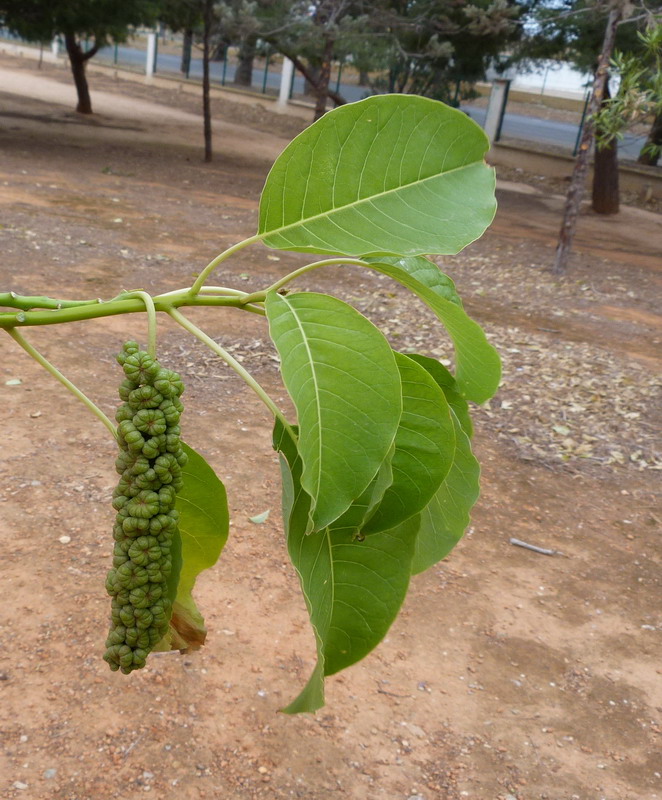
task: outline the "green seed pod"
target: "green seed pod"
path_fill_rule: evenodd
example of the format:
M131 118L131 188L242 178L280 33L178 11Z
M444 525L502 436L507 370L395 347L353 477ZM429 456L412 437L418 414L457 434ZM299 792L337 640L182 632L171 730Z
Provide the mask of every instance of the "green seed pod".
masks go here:
M135 482L137 487L144 491L145 490L152 491L157 490L161 487L162 483L159 479L154 469L150 468L147 472L136 477Z
M144 519L148 519L156 515L159 509L159 496L156 492L148 490L142 490L127 503L126 510L131 517L136 517Z
M128 402L129 398L131 392L138 388L139 384L131 380L126 379L120 384L118 392L120 397L123 401Z
M156 458L154 462L154 470L157 476L165 483L169 483L173 477L181 474L181 468L173 454L165 454Z
M142 385L138 388L132 391L129 396L129 402L134 409L151 409L158 408L163 401L163 396L152 386L148 384Z
M117 409L115 416L115 420L119 423L128 420L132 420L135 413L135 411L127 402Z
M119 590L115 596L115 599L119 606L122 607L130 603L130 590L125 588Z
M135 497L145 488L137 482L141 476L132 475L129 470L126 470L122 475L114 492L114 496L125 496L127 499ZM123 504L119 506L114 506L118 512L127 504Z
M153 382L154 387L166 398L178 397L184 392L184 386L179 375L175 372L165 369L160 369L156 375Z
M113 498L112 503L114 509L118 511L125 506L129 498L125 495L119 495Z
M122 626L118 626L110 631L109 635L106 641L106 646L109 647L115 645L120 645L125 642L126 633L126 629Z
M176 407L173 400L178 398L164 400L158 407L160 411L164 414L167 424L170 427L177 425L180 419L181 413Z
M151 562L145 566L144 569L150 583L165 583L170 575L171 569L171 563L169 556L164 558L159 562Z
M122 365L127 379L138 384L154 384L154 378L162 371L157 361L144 351L140 351L127 357ZM156 387L158 392L160 390Z
M159 513L168 513L174 506L176 495L175 490L170 486L165 485L158 491L159 501Z
M137 342L133 341L129 341L124 344L121 352L116 356L116 360L121 366L125 363L126 359L129 355L133 355L139 352L139 346Z
M136 429L132 421L128 420L124 420L119 425L117 429L119 444L129 451L138 455L142 455L142 450L144 443L144 438L141 432Z
M132 537L137 537L149 530L149 519L138 517L126 517L122 519L122 528L125 536ZM126 510L126 506L123 510L122 511Z
M123 451L119 455L115 463L116 470L121 476L126 470L132 475L141 474L150 468L149 459L140 454Z
M131 668L135 669L144 667L146 663L146 658L149 651L145 649L139 648L133 649L133 663Z
M164 433L168 427L163 412L158 409L142 409L136 413L133 419L133 424L135 428L145 434L149 437L157 436Z
M143 456L149 459L154 459L167 450L167 438L166 434L159 434L161 435L154 436L146 440L142 452Z
M150 519L149 532L155 536L163 532L168 532L172 533L176 527L177 523L167 514L160 513Z
M136 564L143 566L154 561L160 561L163 555L160 545L156 537L152 536L142 536L132 541L127 556Z
M149 582L150 578L146 569L130 561L129 561L115 570L114 585L119 588L133 589L144 585Z
M163 593L162 585L149 583L143 587L139 587L130 591L130 601L133 606L137 608L147 608L153 605L160 599Z
M143 666L150 651L167 633L172 610L166 587L172 568L171 547L179 519L175 508L176 494L183 484L182 469L188 459L181 445L179 421L183 406L179 398L184 389L180 375L162 367L148 353L141 351L135 342L127 342L117 358L126 375L120 386L120 397L124 402L116 411L119 453L114 466L121 477L113 494L113 505L117 512L113 529L113 569L107 574L106 587L111 597L111 628L106 643L105 659L112 670L128 673Z
M116 569L111 569L108 573L106 577L105 585L107 593L112 596L116 596L118 589L116 583L116 579L117 573Z

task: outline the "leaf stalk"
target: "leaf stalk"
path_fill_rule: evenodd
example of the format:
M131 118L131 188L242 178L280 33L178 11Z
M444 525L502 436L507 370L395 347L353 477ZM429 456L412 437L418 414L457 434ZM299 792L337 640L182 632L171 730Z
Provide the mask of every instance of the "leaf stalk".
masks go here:
M27 353L63 385L95 415L106 427L112 434L115 440L117 436L115 426L99 407L67 378L38 351L25 339L21 333L13 328L8 328L7 332L17 343Z

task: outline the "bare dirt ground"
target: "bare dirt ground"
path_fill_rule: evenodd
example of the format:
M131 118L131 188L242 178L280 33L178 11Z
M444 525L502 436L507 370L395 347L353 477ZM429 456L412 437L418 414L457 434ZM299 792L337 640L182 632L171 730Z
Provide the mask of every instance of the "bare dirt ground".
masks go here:
M146 794L166 800L281 798L376 800L652 800L662 797L662 597L660 577L660 410L662 218L640 209L624 209L617 219L583 215L569 277L557 282L549 272L562 200L525 185L503 184L497 221L485 238L442 265L456 279L468 309L485 327L504 358L504 383L497 398L477 412L476 448L483 465L483 493L467 536L446 561L413 580L409 598L385 642L361 664L328 681L328 706L316 715L290 717L277 713L304 683L314 662L314 644L294 573L288 564L279 519L279 481L267 413L249 389L169 321L161 323L160 357L187 378L185 438L211 462L227 485L233 521L230 540L217 568L202 576L195 595L210 628L206 647L197 654L152 656L145 670L127 677L109 672L101 657L109 612L103 581L110 562L114 445L104 428L8 339L0 339L0 393L4 425L0 465L0 574L5 598L0 617L0 797L36 800L125 800ZM111 297L126 287L159 292L184 286L217 252L255 231L259 192L270 162L289 138L288 122L239 104L219 104L214 164L200 163L200 130L190 122L142 120L131 111L83 120L65 106L0 93L0 270L2 290L67 297ZM111 415L120 374L113 357L125 338L145 338L144 319L139 315L27 330L28 338ZM312 276L304 287L338 294L380 323L397 346L447 358L449 345L430 317L387 280L347 269ZM246 314L197 309L189 314L239 358L276 397L285 401L263 320ZM215 276L218 284L262 288L303 258L255 248L238 254ZM511 536L560 552L551 558L510 545ZM272 514L262 526L248 518L269 508ZM151 96L174 108L173 97Z

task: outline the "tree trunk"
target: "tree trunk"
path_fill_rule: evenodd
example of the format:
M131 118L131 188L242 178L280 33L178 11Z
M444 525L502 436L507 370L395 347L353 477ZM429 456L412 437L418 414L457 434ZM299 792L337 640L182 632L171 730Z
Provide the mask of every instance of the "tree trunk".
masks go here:
M592 196L592 206L594 211L600 214L615 214L619 212L619 179L617 142L614 138L607 146L596 150L594 158L594 172Z
M252 87L253 67L254 59L255 55L256 41L255 37L248 37L242 41L238 53L238 62L233 83L237 85L249 87Z
M318 83L316 87L316 100L313 121L316 121L322 117L326 110L326 104L330 79L334 40L328 35L325 40L321 69L320 70Z
M594 156L594 172L592 196L592 206L594 211L601 214L616 214L619 210L619 183L617 138L613 137L607 145L596 148ZM610 96L608 81L606 82L603 100L603 105L609 100Z
M317 92L317 88L320 76L320 68L309 64L308 71L308 75L305 75L304 86L304 90L303 92L305 96L316 96Z
M210 43L213 13L213 0L205 0L203 15L203 78L202 85L203 101L204 147L204 158L205 162L212 162L212 134L211 119L210 96L210 71L209 67L210 59Z
M662 110L655 117L650 131L648 135L646 144L639 155L637 161L641 164L652 166L657 166L660 156L660 152L659 148L656 152L648 152L645 148L651 145L662 147Z
M183 73L188 77L190 70L192 52L193 36L193 29L185 29L183 36L183 41L182 56L180 70Z
M88 58L77 41L75 35L70 33L65 33L64 37L78 98L76 111L83 114L92 114L92 107L88 84L85 71L85 65Z
M363 69L359 71L358 84L361 87L365 86L369 86L370 82L370 76L367 71Z
M575 233L577 221L584 192L589 163L590 148L594 137L594 117L602 102L608 67L615 41L617 26L623 15L623 8L619 6L610 10L597 69L594 78L592 94L580 143L578 155L576 159L565 203L563 222L560 231L553 269L555 274L559 275L565 272Z

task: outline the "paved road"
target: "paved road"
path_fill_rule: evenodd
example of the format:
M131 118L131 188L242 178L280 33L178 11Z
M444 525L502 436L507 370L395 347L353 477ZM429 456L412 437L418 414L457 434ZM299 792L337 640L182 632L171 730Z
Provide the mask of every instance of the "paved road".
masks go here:
M538 118L530 116L506 113L502 130L502 137L519 139L550 144L574 149L578 133L578 127L572 124ZM646 140L645 137L626 134L623 141L619 145L619 154L620 158L635 160ZM462 108L477 122L482 125L486 115L486 110L468 105Z
M578 131L576 125L506 112L502 129L502 136L559 146L572 150L575 145ZM117 50L117 61L119 65L129 65L135 68L143 68L145 63L145 52L131 48L119 46ZM619 146L619 155L625 159L636 159L645 141L645 137L626 134L624 140ZM267 71L265 84L265 69L253 70L253 87L266 86L271 89L278 89L280 85L280 71ZM235 67L228 63L225 69L222 62L211 62L210 67L211 81L230 84L234 78ZM157 72L180 74L181 56L159 53L157 60ZM365 98L369 93L369 89L341 83L339 89L342 95L350 102ZM482 126L486 113L485 109L475 108L468 104L462 106L463 110ZM202 64L200 59L192 59L189 76L195 78L202 78ZM95 58L100 60L113 61L115 56L114 48L105 48ZM297 74L294 79L293 94L303 94L304 80Z

